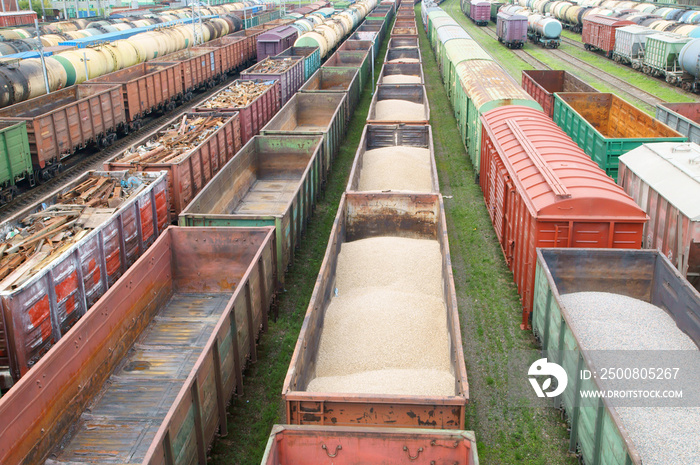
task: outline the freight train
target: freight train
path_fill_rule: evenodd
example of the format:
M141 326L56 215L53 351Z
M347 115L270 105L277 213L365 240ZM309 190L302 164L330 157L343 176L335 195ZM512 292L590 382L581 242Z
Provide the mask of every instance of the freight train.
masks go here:
M0 164L0 203L6 203L19 193L18 184L30 187L50 179L62 170L67 157L87 146L107 147L118 139L118 135L138 130L147 116L155 112L168 111L191 100L194 91L223 81L228 74L240 71L256 58L257 36L280 23L276 20L265 26L258 26L218 37L232 27L240 29L243 23L235 16L203 23L209 41L198 47L191 47L193 36L192 28L183 26L145 33L109 44L64 52L47 58L47 67L63 72L50 74L54 81L69 87L23 102L24 98L41 94L44 87L39 58L21 60L18 67L0 66L0 79L6 80L5 91L0 93L0 103L15 104L0 110L0 121L8 125L25 121L29 144L18 145L7 160ZM295 49L295 53L306 53L302 83L320 64L320 56L314 49L300 50ZM90 105L90 118L79 118L69 124L73 128L70 133L61 130L76 112L88 111L85 105ZM366 15L359 3L356 17ZM54 137L35 137L47 131ZM37 114L36 106L47 109ZM30 79L23 78L23 73L29 73Z
M133 463L165 463L206 461L206 451L217 433L226 434L226 405L233 392L241 392L245 364L256 359L256 336L267 327L267 315L309 218L317 196L347 127L347 114L361 65L341 84L334 78L334 93L309 91L296 94L259 135L251 138L239 152L223 166L180 216L180 222L198 221L204 211L197 210L211 200L217 203L214 209L204 209L216 217L216 207L232 215L228 220L218 215L219 227L169 227L78 322L71 332L77 337L55 340L52 347L1 400L0 407L4 421L0 429L0 462L5 463L43 463L47 460L80 463L108 454L111 460ZM463 457L477 464L474 437L461 435ZM190 181L159 172L159 180L167 176L170 188L177 189ZM186 116L195 119L222 119L208 109ZM455 441L457 435L425 433L438 441ZM391 20L394 8L386 5L380 25ZM122 395L129 396L130 412L117 412L122 406ZM79 183L80 192L95 192L91 186ZM160 137L172 127L170 123L153 136ZM34 389L36 375L42 380L42 390ZM304 109L311 98L314 112ZM120 435L114 435L115 424L120 425ZM203 148L196 156L204 163ZM171 338L174 329L183 337ZM103 450L107 440L110 444L109 451ZM59 400L68 395L73 402ZM91 419L100 416L99 426ZM372 57L370 47L363 52ZM30 415L25 408L37 409Z

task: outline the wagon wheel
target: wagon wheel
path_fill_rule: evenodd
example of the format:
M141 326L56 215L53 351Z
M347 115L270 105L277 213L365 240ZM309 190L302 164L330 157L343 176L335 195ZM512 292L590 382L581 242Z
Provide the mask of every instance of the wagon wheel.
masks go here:
M591 46L588 44L584 44L584 49L587 50L591 50Z
M168 102L165 108L167 113L175 109L176 105L174 101L169 101L171 102Z
M691 82L689 81L684 81L683 83L682 81L681 88L684 90L689 92L692 91L693 86Z
M671 74L667 74L665 78L666 82L670 84L673 84L675 80L675 77Z

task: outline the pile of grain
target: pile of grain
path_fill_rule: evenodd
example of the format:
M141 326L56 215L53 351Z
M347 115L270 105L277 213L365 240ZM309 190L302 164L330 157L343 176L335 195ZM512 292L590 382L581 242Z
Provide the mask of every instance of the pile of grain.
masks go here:
M387 75L382 78L382 83L387 84L414 84L412 83L420 84L422 79L418 76L399 74L392 75Z
M451 364L449 335L447 331L445 304L442 295L442 259L438 241L391 237L377 237L342 244L338 259L335 285L337 293L326 310L316 363L316 376L307 387L308 391L429 395L454 395L454 377Z
M431 176L430 149L406 146L393 146L369 150L364 155L358 185L358 191L365 191L376 190L385 191L389 190L396 191L430 192L432 187Z
M418 63L421 61L417 58L413 58L399 57L401 58L397 58L389 60L388 63L400 63L398 62L405 63Z
M664 358L661 350L698 351L697 347L689 337L678 328L673 320L664 310L649 303L622 295L599 292L582 292L563 295L562 299L571 317L570 323L579 336L582 345L597 367L608 366L604 359L611 355L601 350L652 351L652 358ZM690 463L700 463L700 407L615 407L622 422L645 464L680 465ZM693 378L683 380L683 385L700 386L700 370L684 366L683 376ZM677 366L665 361L655 360L650 365L656 367L668 367Z
M375 119L387 121L421 121L426 119L425 114L425 108L423 104L410 102L410 101L394 99L381 100L376 102L376 110Z

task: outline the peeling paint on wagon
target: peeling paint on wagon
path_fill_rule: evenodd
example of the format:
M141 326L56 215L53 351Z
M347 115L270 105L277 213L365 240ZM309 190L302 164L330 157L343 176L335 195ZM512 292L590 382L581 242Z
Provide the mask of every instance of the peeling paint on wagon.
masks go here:
M597 90L575 76L566 71L556 70L522 70L522 88L529 94L542 106L544 112L551 117L553 116L554 106L554 94L562 92L578 92L595 93Z
M206 460L206 451L218 428L223 436L227 433L226 404L234 391L241 389L241 373L247 356L255 361L255 339L260 328L264 327L276 280L274 232L272 228L169 228L154 245L72 330L72 337L61 340L37 366L0 401L0 415L5 421L0 426L0 463L42 464L52 452L56 456L49 463L87 463L101 457L123 463L167 463L167 457L189 457L202 463ZM238 284L235 290L217 288L223 270ZM170 339L172 325L183 329L176 341Z
M466 405L469 393L449 249L442 197L438 194L385 194L346 193L342 197L326 252L284 383L282 395L285 400L288 424L317 424L345 426L374 425L405 427L424 427L444 429L463 429ZM381 235L394 235L437 240L442 248L443 293L447 314L447 326L450 333L451 352L455 379L455 394L451 396L416 396L321 393L306 392L305 387L313 376L316 353L320 339L324 314L332 295L337 257L342 243Z

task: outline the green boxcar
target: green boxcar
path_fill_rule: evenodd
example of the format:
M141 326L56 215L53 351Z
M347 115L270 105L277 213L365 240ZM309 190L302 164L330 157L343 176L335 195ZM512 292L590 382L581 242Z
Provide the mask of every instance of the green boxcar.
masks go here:
M33 171L26 127L26 123L22 122L16 123L13 122L9 123L0 123L0 204L11 200L16 194L16 183L27 178L33 185Z
M443 80L448 97L454 109L456 102L455 91L458 79L457 66L462 62L475 60L492 61L491 56L475 41L471 39L455 39L449 41L445 44L444 51L440 61L443 72Z
M540 341L548 362L559 363L567 373L568 381L564 393L554 401L556 407L562 407L566 411L571 430L570 451L579 450L584 463L594 464L624 465L641 463L641 458L626 428L608 401L600 398L586 400L581 398L580 391L597 391L599 387L596 378L584 380L577 374L584 370L595 370L588 363L590 354L582 352L579 336L569 325L570 317L560 295L576 292L597 291L621 294L648 302L665 309L679 327L698 343L700 329L694 309L700 308L700 299L692 287L679 273L664 255L655 250L643 250L560 248L542 248L537 250L537 261L532 320L533 331ZM653 321L648 329L653 332Z
M444 25L437 30L435 46L433 48L438 65L439 70L444 79L444 72L442 58L445 53L445 45L452 40L461 39L472 39L460 25Z
M679 54L684 45L693 39L692 38L668 34L653 34L646 37L643 60L643 65L655 70L664 72L667 71L675 71L680 70L678 59Z
M617 181L618 157L644 143L659 142L686 142L686 137L627 102L612 94L606 93L555 93L553 120L560 127L611 177Z
M475 171L479 172L480 160L482 123L480 118L482 114L492 109L507 105L520 105L530 107L542 111L541 106L528 94L494 61L482 60L472 60L458 64L456 70L458 78L455 88L454 105L456 116L466 149Z
M431 11L427 16L428 23L427 25L426 32L428 37L429 43L432 43L432 39L434 34L435 34L436 30L433 25L433 22L439 18L447 18L452 19L450 15L445 12L441 10Z
M179 215L179 226L236 227L275 226L279 284L283 283L284 271L293 260L295 248L299 243L312 210L322 167L321 152L322 136L255 136L230 160Z
M452 18L448 16L449 17L440 17L434 18L431 22L430 29L428 29L429 37L428 36L429 42L433 50L437 50L437 44L438 40L437 31L440 27L450 25L459 25Z

